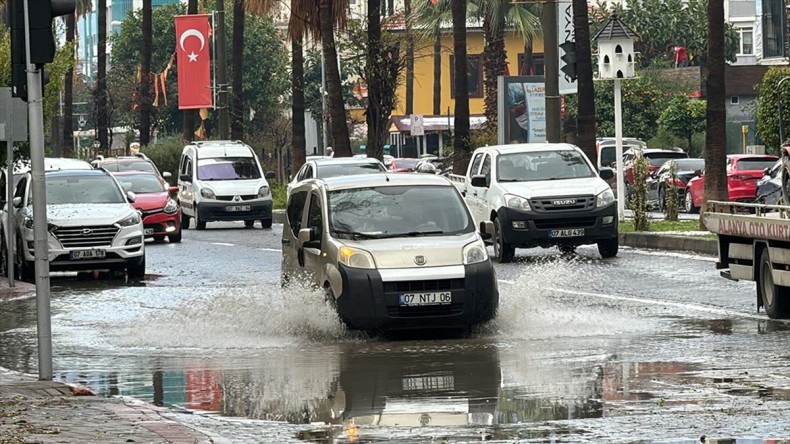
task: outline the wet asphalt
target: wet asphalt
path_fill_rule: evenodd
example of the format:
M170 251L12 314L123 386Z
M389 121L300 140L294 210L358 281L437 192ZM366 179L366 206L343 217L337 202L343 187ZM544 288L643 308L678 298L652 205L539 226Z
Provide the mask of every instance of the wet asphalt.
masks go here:
M228 422L206 421L207 416L232 421L232 442L261 442L261 430L273 425L297 442L463 442L485 440L497 442L700 442L700 438L731 438L746 443L790 436L790 323L771 320L755 310L754 283L728 281L719 277L712 257L623 249L615 260L600 260L594 247L581 247L573 257L562 256L555 250L518 250L515 263L497 266L501 303L498 318L466 338L419 337L392 341L347 331L317 293L306 289L282 291L279 286L281 224L271 230L245 229L241 223L210 224L207 231L185 231L183 244L147 244L148 275L142 282L127 282L120 276L55 275L52 280L53 343L55 379L87 385L103 396L130 396L184 413L191 426L210 432ZM22 299L0 303L0 366L30 373L37 373L35 300Z

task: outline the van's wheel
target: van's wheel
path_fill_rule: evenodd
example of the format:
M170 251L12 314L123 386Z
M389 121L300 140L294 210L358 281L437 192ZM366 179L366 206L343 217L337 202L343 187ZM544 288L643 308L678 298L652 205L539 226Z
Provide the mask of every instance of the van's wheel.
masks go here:
M271 228L272 226L272 219L263 219L260 221L261 223L262 228L266 229L267 228Z
M691 214L695 214L698 212L698 208L695 207L693 203L693 197L690 188L686 190L686 191L684 199L684 206L686 213Z
M255 220L245 220L244 222L245 228L252 228L254 225Z
M181 228L184 229L189 229L190 227L190 217L183 212L183 210L182 209L181 220Z
M515 247L504 241L503 233L503 229L500 218L496 218L494 222L495 229L494 240L495 257L498 263L507 263L512 262L515 252Z
M615 257L618 253L619 249L619 236L616 236L610 239L599 241L597 244L599 252L602 258L606 259Z
M760 297L766 313L771 319L782 319L787 318L790 313L790 287L786 287L775 285L772 273L773 267L771 262L768 247L763 249L760 259L759 276L757 283L758 298Z
M196 230L205 230L206 228L206 222L200 219L199 216L199 212L198 208L196 204L193 204L195 225Z

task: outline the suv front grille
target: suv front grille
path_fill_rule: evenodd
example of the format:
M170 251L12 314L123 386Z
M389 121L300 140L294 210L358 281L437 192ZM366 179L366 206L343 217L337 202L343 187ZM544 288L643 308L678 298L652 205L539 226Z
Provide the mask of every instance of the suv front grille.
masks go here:
M530 203L533 209L538 212L571 211L582 211L594 209L595 203L595 196L564 196L562 197L546 197L531 199Z
M111 246L114 238L119 230L117 226L85 226L81 227L59 227L53 233L63 246L65 248L107 247Z

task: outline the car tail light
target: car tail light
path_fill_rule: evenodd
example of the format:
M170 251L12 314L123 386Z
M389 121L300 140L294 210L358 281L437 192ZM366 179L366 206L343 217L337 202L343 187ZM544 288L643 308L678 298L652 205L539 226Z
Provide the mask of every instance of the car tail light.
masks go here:
M754 179L751 175L747 174L734 174L731 176L732 180L749 180Z

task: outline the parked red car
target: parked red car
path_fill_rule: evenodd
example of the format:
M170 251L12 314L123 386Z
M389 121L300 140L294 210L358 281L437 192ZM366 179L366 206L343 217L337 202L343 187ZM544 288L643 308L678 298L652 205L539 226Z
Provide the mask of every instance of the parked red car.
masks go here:
M395 172L412 172L416 170L417 165L420 161L420 159L408 158L397 158L393 159L390 165L390 171Z
M773 155L734 154L727 156L727 167L726 165L729 201L755 203L757 183L763 176L765 168L771 168L779 158ZM684 206L687 212L692 213L698 212L702 204L704 189L704 174L690 180L687 185L684 201Z
M181 226L181 208L173 197L178 191L178 187L172 187L157 174L152 172L136 171L126 171L112 173L124 190L135 192L136 198L132 205L142 213L145 237L152 237L156 241L162 241L166 237L173 243L181 242L182 237Z

